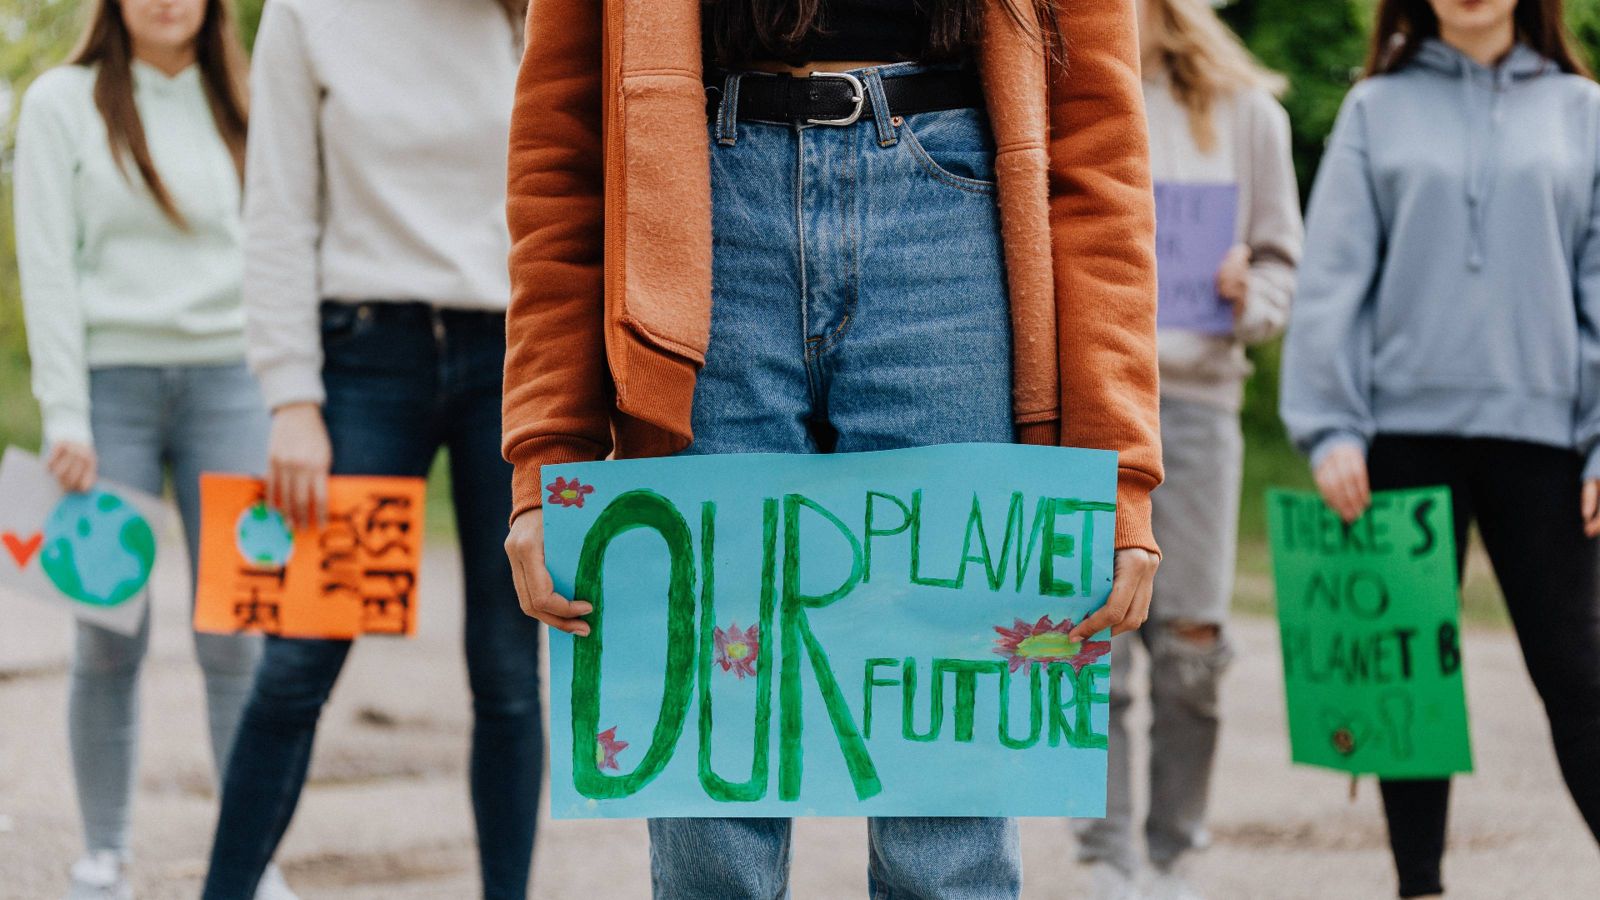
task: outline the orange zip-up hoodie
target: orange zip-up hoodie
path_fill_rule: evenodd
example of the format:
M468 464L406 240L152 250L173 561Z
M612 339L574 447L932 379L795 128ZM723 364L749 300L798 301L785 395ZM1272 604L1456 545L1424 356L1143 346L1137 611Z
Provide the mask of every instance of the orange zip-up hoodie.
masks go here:
M540 467L565 462L672 454L691 443L690 407L710 335L712 242L709 156L701 55L700 0L533 0L510 140L508 217L513 243L503 419L505 457L514 464L514 513L541 505ZM1057 0L1066 43L1066 66L1047 61L1037 38L1013 21L1000 0L990 0L977 56L996 146L995 166L1013 327L1014 413L1020 442L1107 449L1120 453L1115 546L1157 549L1151 533L1149 495L1161 479L1155 324L1154 218L1133 0Z

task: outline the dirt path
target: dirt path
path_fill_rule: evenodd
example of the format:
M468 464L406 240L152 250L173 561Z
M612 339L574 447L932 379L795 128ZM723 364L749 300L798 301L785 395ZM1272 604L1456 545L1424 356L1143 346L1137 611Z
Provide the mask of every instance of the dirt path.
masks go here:
M468 717L453 558L442 554L429 558L421 636L413 642L371 641L358 648L322 721L312 778L281 856L291 882L305 899L471 898L476 890L474 849L464 779ZM1198 880L1214 898L1357 900L1393 896L1374 786L1365 783L1354 805L1347 800L1348 782L1334 775L1288 766L1275 627L1257 618L1239 624L1240 660L1226 687L1227 728L1216 792L1213 848L1199 859ZM1559 781L1542 718L1513 641L1502 631L1478 631L1468 637L1468 672L1479 775L1460 781L1454 809L1453 846L1447 876L1457 898L1589 898L1600 896L1600 858ZM0 899L60 898L79 840L64 730L66 628L53 611L12 597L0 597ZM158 599L155 644L143 687L145 737L135 827L136 871L140 898L192 898L197 892L215 812L202 724L200 683L189 654L178 581L167 570ZM535 869L534 897L646 897L649 885L644 829L640 822L544 824ZM793 886L798 899L864 896L864 825L856 820L803 821L797 831ZM1031 820L1023 827L1029 898L1080 898L1086 881L1063 820Z

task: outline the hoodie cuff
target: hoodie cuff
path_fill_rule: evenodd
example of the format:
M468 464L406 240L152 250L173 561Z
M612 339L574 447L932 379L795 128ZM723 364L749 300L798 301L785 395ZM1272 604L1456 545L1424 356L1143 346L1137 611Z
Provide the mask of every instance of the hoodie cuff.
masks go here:
M93 443L90 419L87 411L73 408L53 408L43 410L43 435L46 448L64 442L76 443L92 447Z
M1248 345L1258 344L1281 334L1286 323L1284 311L1266 300L1266 291L1270 289L1259 274L1252 272L1247 279L1247 293L1234 330L1235 338Z
M325 400L325 391L319 368L289 363L281 363L270 367L258 368L255 372L266 406L273 411L290 404L303 403L323 404Z
M1328 434L1316 442L1313 446L1310 453L1310 466L1314 471L1326 457L1332 451L1342 446L1355 446L1365 457L1368 447L1368 443L1365 437L1356 432L1344 431L1336 431Z
M530 438L504 451L505 458L513 465L511 522L525 512L542 507L544 496L542 488L542 467L575 462L591 462L606 458L605 450L583 439L559 435Z
M1600 444L1596 444L1588 453L1586 463L1583 470L1582 480L1587 481L1596 479L1600 479Z
M1138 469L1120 467L1118 473L1116 521L1114 531L1114 549L1119 550L1134 548L1145 549L1159 557L1161 553L1153 535L1151 493L1160 480Z

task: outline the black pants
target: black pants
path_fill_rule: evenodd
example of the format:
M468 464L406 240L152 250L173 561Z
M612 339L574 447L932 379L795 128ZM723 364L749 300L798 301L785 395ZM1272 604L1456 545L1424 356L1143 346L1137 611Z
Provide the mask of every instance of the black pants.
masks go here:
M1508 440L1379 435L1370 448L1368 465L1373 490L1443 485L1451 489L1459 567L1464 561L1468 524L1476 520L1501 588L1532 680L1545 706L1560 767L1570 791L1591 830L1600 841L1600 600L1597 543L1583 535L1580 508L1582 457L1569 450ZM1449 779L1380 782L1402 898L1443 892L1440 871L1445 842Z

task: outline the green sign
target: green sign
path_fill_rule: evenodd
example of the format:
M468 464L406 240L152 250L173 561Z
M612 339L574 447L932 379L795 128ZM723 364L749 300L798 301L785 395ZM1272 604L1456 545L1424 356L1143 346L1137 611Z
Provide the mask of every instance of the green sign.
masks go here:
M1348 526L1314 493L1273 490L1268 495L1269 526L1278 601L1292 755L1294 762L1392 778L1440 777L1473 769L1462 671L1456 558L1449 490L1442 487L1375 493L1370 511Z

